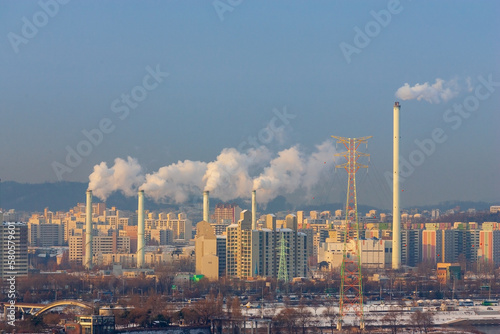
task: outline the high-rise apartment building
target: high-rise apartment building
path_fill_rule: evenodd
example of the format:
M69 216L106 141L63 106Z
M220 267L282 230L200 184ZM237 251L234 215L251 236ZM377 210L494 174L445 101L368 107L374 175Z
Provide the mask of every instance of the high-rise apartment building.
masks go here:
M441 256L440 251L442 248L442 238L440 230L432 229L434 230L422 230L422 262L440 262L439 257Z
M456 222L451 227L451 223L437 223L425 224L426 229L422 231L422 256L421 261L429 261L439 263L456 263L463 257L467 262L472 263L477 262L481 245L480 238L481 230L477 229L477 223L464 223Z
M109 235L97 235L92 237L92 253L94 258L93 262L97 262L99 260L99 256L103 254L117 254L119 253L126 254L130 253L130 238L127 236L120 236L115 230ZM69 240L69 261L82 262L85 255L85 250L83 246L85 243L85 234L81 234L79 235L71 236Z
M28 273L28 227L26 223L20 222L4 222L2 221L0 225L0 274L1 278L4 278L12 276L26 276ZM0 213L0 218L3 218Z
M251 229L251 212L246 210L241 213L238 224L233 224L227 227L226 272L228 277L236 277L243 278L260 276L265 277L278 277L280 259L282 252L287 258L282 262L286 264L286 272L289 279L296 277L303 277L307 275L307 236L303 233L298 232L297 227L297 221L295 215L289 215L286 217L282 228L276 228L276 218L272 215L267 215L265 223L265 228L254 230ZM283 247L281 240L284 240Z
M464 254L467 262L472 263L477 263L478 259L478 252L480 241L480 230L476 228L477 229L470 229L465 231L464 240Z
M361 266L368 268L386 268L390 267L392 259L392 240L372 239L363 239L359 241L361 261ZM343 259L344 242L340 242L327 238L325 242L320 243L318 251L318 262L327 262L331 268L341 267ZM356 240L352 239L347 244L348 251L356 247Z
M496 266L500 265L500 230L492 230L481 230L479 233L479 244L478 255L477 253L479 263L482 264L484 263Z
M500 205L493 205L495 206L490 206L490 213L499 213L500 211Z
M185 213L179 213L177 216L173 213L168 213L166 216L167 219L163 219L166 217L162 214L156 222L156 229L167 229L172 230L174 240L188 241L192 239L192 222L187 217Z
M442 247L440 259L441 260L437 262L454 263L458 262L459 255L465 253L463 248L464 244L463 239L464 241L465 231L460 229L449 229L447 230L443 230L441 234L442 236Z
M251 211L245 210L241 212L240 219L237 224L232 224L227 227L226 267L226 273L228 277L235 277L244 278L253 276L253 269L257 264L258 258L251 250L257 251L257 248L252 248L252 228Z
M406 230L401 230L401 263L406 266L415 267L420 263L422 254L422 230L418 229L410 229Z
M150 240L155 241L160 245L169 245L173 244L173 235L172 231L167 229L163 230L157 229L153 229L149 230L145 230L147 234L149 232L150 236Z
M30 247L41 247L62 246L64 241L64 224L46 223L45 219L35 219L31 218L28 223L28 239ZM54 219L50 220L54 222Z
M305 234L289 228L282 228L275 231L277 235L277 245L274 247L277 249L276 256L276 267L278 272L276 272L274 277L278 277L280 269L281 257L282 249L281 240L286 240L285 246L289 248L285 252L287 258L285 262L287 267L288 279L289 281L296 277L307 277L307 261L308 257L307 250L307 238Z
M240 207L236 204L224 204L220 203L215 206L214 212L212 216L212 222L216 224L226 223L228 224L232 224L237 222L240 216L241 211L242 211Z

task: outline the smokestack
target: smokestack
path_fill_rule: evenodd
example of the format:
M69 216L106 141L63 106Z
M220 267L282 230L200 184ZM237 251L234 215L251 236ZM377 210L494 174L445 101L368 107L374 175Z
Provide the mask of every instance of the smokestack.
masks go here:
M393 242L392 265L392 269L400 269L401 261L401 244L400 221L399 195L400 191L399 180L399 124L400 123L399 119L400 107L399 102L395 102L393 112L393 126L394 130L393 139L393 210Z
M257 230L256 217L257 211L256 213L257 208L256 199L256 190L253 190L252 193L252 230Z
M207 222L209 222L209 191L204 191L203 194L203 220Z
M144 259L145 255L144 248L145 241L144 236L145 225L144 214L144 191L139 189L138 196L138 228L137 251L137 267L141 269L144 265Z
M84 266L88 269L92 269L92 260L93 256L92 251L92 191L87 189L86 196L86 234L85 243L85 257Z

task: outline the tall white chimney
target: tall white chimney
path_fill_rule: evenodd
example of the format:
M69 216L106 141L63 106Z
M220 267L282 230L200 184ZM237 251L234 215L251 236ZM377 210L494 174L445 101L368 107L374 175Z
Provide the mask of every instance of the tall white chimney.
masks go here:
M137 267L141 269L144 265L145 251L144 247L145 243L144 232L145 228L144 211L144 190L139 190L138 195L138 227L137 250Z
M253 190L252 193L252 230L256 230L257 229L256 216L257 212L256 195L256 190Z
M209 222L209 191L204 191L203 194L203 220L207 222Z
M392 269L400 269L401 263L401 243L400 220L399 195L400 191L399 178L399 124L400 105L399 102L395 102L393 112L393 126L394 130L393 139L393 210L393 242L392 265Z
M92 269L92 260L93 256L92 251L92 191L87 189L86 196L86 227L85 250L85 257L84 266L88 269Z

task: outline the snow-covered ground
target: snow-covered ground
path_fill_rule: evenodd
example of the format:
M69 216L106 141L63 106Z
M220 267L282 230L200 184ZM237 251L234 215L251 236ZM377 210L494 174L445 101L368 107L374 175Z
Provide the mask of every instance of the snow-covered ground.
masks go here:
M433 320L435 324L446 324L454 322L458 320L495 319L500 319L500 306L487 306L477 305L468 307L458 306L456 311L446 311L436 310L436 306L426 306L418 308L423 311L430 311L434 313ZM364 314L366 323L372 325L383 325L382 319L387 312L396 310L401 311L401 325L410 324L410 317L413 312L412 307L408 306L370 304L364 306ZM262 316L269 317L276 315L282 309L286 307L282 304L264 304L264 308L246 308L242 311L244 315L258 317ZM323 306L315 308L309 306L307 308L321 325L326 326L330 325L329 320L322 316L323 312L327 309ZM349 325L354 324L356 317L352 314L347 314L344 318L344 324ZM338 314L338 306L333 308Z

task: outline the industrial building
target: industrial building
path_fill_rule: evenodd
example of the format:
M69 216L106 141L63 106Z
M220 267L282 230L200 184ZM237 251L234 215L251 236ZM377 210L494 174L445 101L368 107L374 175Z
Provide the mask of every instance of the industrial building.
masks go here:
M197 231L195 239L195 251L196 257L195 270L196 274L204 276L211 280L216 280L225 275L226 265L226 237L216 236L212 227L208 222L202 221L197 224Z

